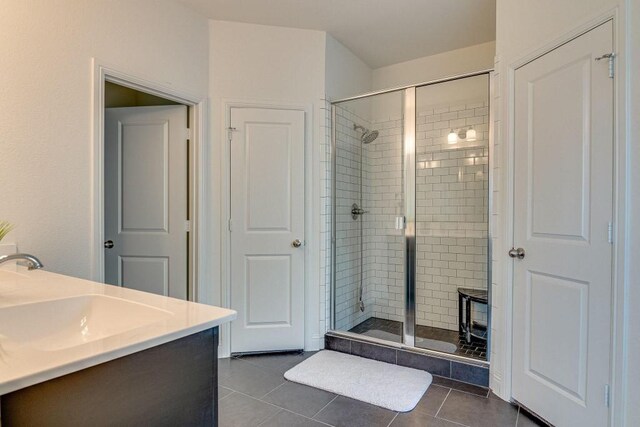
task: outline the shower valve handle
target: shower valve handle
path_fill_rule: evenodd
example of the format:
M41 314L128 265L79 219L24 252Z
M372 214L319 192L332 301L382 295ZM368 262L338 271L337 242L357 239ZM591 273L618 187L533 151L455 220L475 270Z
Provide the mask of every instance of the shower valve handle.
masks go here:
M352 206L351 213L352 217L354 220L358 218L357 217L363 214L367 213L369 212L365 210L360 207L355 203Z
M360 215L368 212L361 208L355 208L357 209L352 209L352 214Z

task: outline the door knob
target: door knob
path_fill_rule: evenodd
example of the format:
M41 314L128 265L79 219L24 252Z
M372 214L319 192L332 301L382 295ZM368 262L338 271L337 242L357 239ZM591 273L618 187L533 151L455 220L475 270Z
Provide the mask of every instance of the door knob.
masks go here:
M302 243L299 239L295 239L292 243L292 246L296 248L300 247L302 244Z
M508 253L509 256L513 258L522 259L525 257L525 250L522 248L511 248Z
M110 249L114 247L114 242L112 240L108 240L104 242L104 246L106 249Z

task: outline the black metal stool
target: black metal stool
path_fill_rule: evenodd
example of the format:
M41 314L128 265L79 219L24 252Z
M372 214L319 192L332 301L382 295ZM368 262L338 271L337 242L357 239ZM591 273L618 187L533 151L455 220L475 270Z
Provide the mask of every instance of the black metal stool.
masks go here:
M474 332L471 317L471 303L474 302L487 305L488 303L488 293L486 290L466 288L458 288L459 310L459 331L461 334L465 334L466 341L470 343L472 337L486 341L486 330L484 334L479 334ZM463 303L465 306L465 316L463 322Z

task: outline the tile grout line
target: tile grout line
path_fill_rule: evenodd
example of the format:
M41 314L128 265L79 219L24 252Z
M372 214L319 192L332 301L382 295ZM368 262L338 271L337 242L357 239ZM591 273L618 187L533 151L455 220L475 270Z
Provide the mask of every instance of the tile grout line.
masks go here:
M479 398L488 398L488 392L486 396L484 395L480 395L476 393L471 392L458 389L453 387L448 387L452 390L469 395L475 396Z
M449 391L446 396L435 415L432 417L442 420L461 426L466 427L470 427L468 426L442 417L438 417L438 415L448 397L453 390L454 389L449 389Z
M332 426L331 425L319 420L313 418L282 407L277 405L273 403L262 400L264 398L272 392L273 392L285 385L287 381L284 382L260 398L255 397L242 392L237 391L227 387L228 389L234 391L223 398L223 399L235 393L242 395L249 398L274 407L281 410L277 412L274 415L269 417L258 425L261 425L277 415L279 412L285 411L305 418L328 426ZM331 401L324 406L317 412L313 415L314 417L336 399L340 395L336 395Z
M391 425L395 420L398 417L399 413L400 412L396 412L395 416L392 419L387 426L388 427L392 426Z
M515 423L515 427L519 426L518 425L519 420L521 412L521 408L522 407L518 406L518 410Z
M445 421L449 423L455 424L455 425L463 427L470 427L470 426L453 421L450 420L445 418L437 418L437 419Z
M444 405L445 401L446 401L450 394L452 389L450 388L447 394L443 400L443 401L436 412L434 416L434 417L438 417L437 416Z
M258 399L258 400L262 400L263 399L273 392L284 386L287 383L285 379L285 382L284 382L268 392L259 398Z
M299 414L293 411L286 409L283 408L284 411L294 414L315 422L322 424L327 426L334 427L334 426L325 422L315 419L309 417L301 414Z
M326 425L331 426L331 425L316 419L310 418L306 416L287 409L274 404L269 402L263 401L259 399L244 393L235 391L236 393L265 404L281 410L275 413L274 416L283 411L289 412L300 416L320 423ZM331 401L335 400L339 396L337 396ZM272 417L268 417L269 418L263 422L265 422ZM326 407L328 405L328 404L324 406Z
M257 427L261 426L282 412L282 409L272 414L274 415L269 416L266 418L261 422L257 424Z
M223 400L232 395L236 393L238 393L234 390L228 389L232 391L233 392L229 393L221 398L218 398L218 402L219 401Z
M445 388L449 388L450 389L458 392L467 394L482 398L488 398L491 391L491 389L487 389L486 395L483 395L475 393L470 391L466 391L458 388L435 383L432 382L433 385ZM479 386L469 383L465 383L455 380L448 378L452 381L458 382L472 386L473 386L481 388L483 387ZM445 378L447 377L442 377Z
M329 402L314 414L314 415L310 418L315 420L315 417L323 410L339 397L340 396L336 394L336 396Z

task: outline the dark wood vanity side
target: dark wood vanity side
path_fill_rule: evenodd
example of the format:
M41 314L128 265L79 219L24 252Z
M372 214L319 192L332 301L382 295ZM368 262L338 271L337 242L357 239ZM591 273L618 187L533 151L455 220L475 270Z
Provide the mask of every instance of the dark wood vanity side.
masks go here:
M219 333L217 327L211 329L32 386L1 396L1 418L3 427L24 426L84 426L218 426L217 352Z

